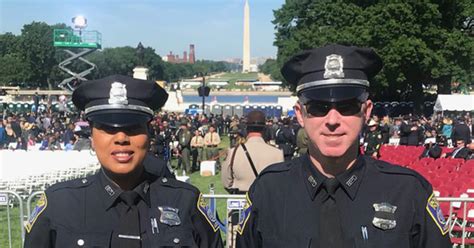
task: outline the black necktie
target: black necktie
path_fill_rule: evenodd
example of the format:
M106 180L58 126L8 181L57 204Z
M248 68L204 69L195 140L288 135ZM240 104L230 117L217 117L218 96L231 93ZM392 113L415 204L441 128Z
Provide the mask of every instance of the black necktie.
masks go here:
M328 197L324 201L321 206L320 219L320 236L319 234L320 242L320 247L336 248L343 247L343 238L340 217L337 209L335 197L335 192L339 186L339 182L334 178L327 178L323 184L324 188L328 194Z
M139 196L137 192L133 191L124 191L119 195L120 201L117 206L120 214L120 218L118 227L114 230L112 240L112 247L124 247L137 248L141 247L140 224L139 220L140 220L138 209L136 205L139 200Z

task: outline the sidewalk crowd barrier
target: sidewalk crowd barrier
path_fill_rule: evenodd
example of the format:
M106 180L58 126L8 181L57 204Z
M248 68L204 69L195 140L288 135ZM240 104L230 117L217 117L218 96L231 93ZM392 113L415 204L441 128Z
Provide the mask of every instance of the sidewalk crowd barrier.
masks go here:
M22 247L24 239L24 230L23 226L24 216L23 202L22 199L18 193L11 191L0 191L0 247Z

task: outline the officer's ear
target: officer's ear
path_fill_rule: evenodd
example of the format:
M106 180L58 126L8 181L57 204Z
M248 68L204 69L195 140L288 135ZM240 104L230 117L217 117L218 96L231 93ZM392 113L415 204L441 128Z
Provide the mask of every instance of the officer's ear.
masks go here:
M89 140L91 141L91 148L94 152L95 150L95 146L94 139L91 137L93 137L94 123L90 121L89 120L90 134Z
M303 104L299 101L297 101L295 105L293 107L298 122L301 127L304 128L304 117L308 116L307 115L306 110Z
M369 99L363 104L362 109L362 113L364 118L364 122L365 124L366 120L370 120L371 115L373 108L373 102Z
M154 130L151 125L151 121L149 121L146 126L147 128L147 134L148 140L152 140L151 139L153 136L153 132Z

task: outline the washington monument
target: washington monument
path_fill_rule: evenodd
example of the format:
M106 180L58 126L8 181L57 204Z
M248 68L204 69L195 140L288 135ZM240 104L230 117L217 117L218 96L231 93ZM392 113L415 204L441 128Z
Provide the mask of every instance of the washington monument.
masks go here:
M250 22L249 17L250 19L250 13L248 0L245 0L244 11L244 18L243 39L243 55L242 62L243 60L242 68L242 72L246 73L251 71L250 70Z

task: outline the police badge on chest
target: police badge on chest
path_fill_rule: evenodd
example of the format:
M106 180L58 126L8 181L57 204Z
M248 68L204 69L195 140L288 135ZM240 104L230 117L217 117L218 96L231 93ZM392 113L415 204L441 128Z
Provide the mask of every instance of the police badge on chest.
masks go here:
M163 206L159 206L158 208L160 211L160 222L167 225L172 226L177 226L181 224L181 221L179 215L178 216L179 209L170 207Z
M373 225L378 228L385 231L386 230L394 229L396 227L397 223L395 218L395 214L394 214L397 208L397 206L392 205L389 203L383 202L381 203L374 203L373 205L375 212L372 222Z

